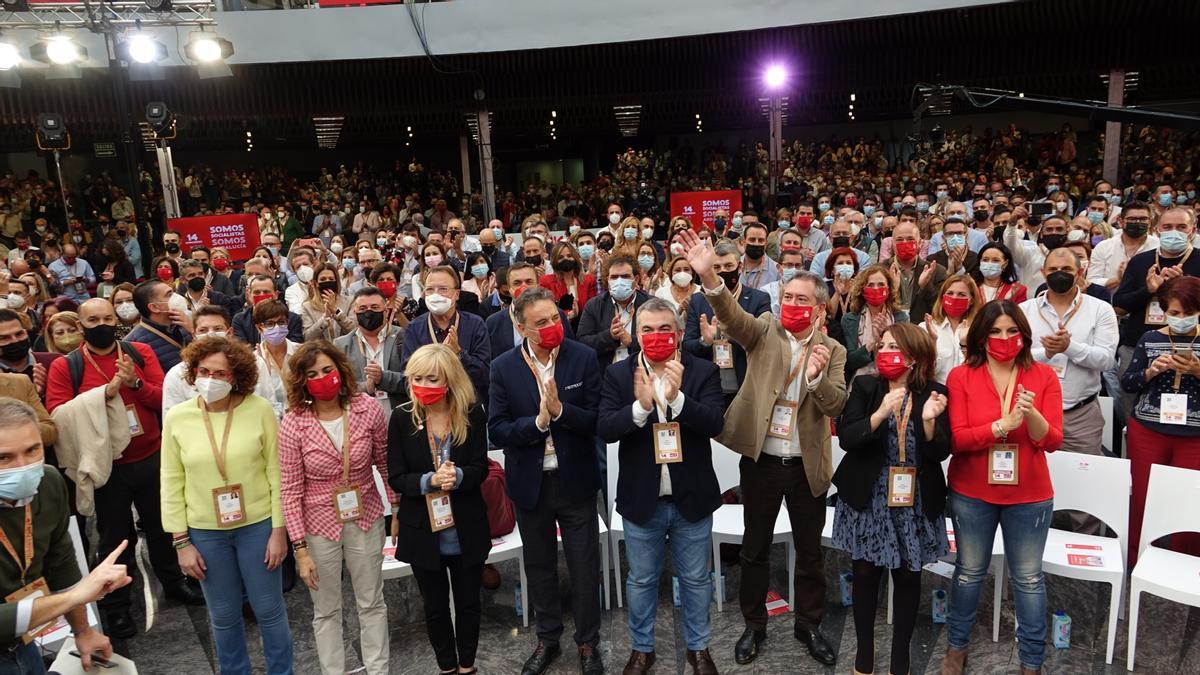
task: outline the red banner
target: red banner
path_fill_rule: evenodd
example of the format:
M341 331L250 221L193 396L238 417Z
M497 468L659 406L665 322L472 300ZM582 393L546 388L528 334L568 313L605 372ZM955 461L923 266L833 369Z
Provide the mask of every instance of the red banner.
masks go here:
M358 6L376 5L385 4L400 4L405 0L318 0L319 7L335 7Z
M235 261L243 261L252 257L254 249L259 246L260 238L256 213L238 213L228 215L202 216L172 219L167 220L168 229L178 231L181 236L181 248L185 255L192 247L203 246L210 248L217 247L226 249Z
M672 192L670 196L670 212L672 217L681 216L689 219L695 227L704 226L711 229L713 225L713 213L719 209L726 209L727 217L731 219L733 213L741 209L741 192L736 190L722 190L720 191L681 192Z

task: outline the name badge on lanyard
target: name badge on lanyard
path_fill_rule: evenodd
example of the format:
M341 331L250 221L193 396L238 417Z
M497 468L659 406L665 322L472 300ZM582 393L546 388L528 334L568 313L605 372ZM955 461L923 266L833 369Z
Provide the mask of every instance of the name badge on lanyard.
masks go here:
M988 451L988 484L1001 485L1019 485L1019 445L1012 443L1002 442L993 444ZM1015 390L1018 370L1014 367L1007 386L1002 393L1000 408L1002 415L1007 415L1015 403L1010 404L1010 400L1015 398Z
M348 411L343 410L342 423L342 458L343 462L342 485L332 491L332 501L339 523L344 523L356 521L361 517L361 495L358 486L352 485L349 478L350 460L350 445Z
M449 492L439 489L425 495L431 531L438 532L453 527L455 522ZM426 425L435 472L443 463L440 456L441 445L437 442L430 428ZM442 443L449 443L449 436Z
M806 363L812 351L814 343L810 341L807 347L801 354L797 362L790 372L780 391L782 395L773 404L766 436L789 441L791 438L798 410L798 402L789 400L786 397L794 380Z
M888 474L888 489L887 502L889 507L911 507L915 504L916 468L912 466L902 466L906 463L907 449L907 428L913 404L910 393L906 393L899 410L895 413L898 445L898 458L900 466L890 466Z
M1162 393L1160 403L1160 417L1159 422L1163 424L1180 425L1185 425L1187 422L1187 409L1188 398L1187 394L1177 393Z
M228 527L244 522L246 518L242 500L242 487L239 483L213 489L214 508L217 516L217 523L219 527Z
M1166 313L1159 301L1156 299L1149 302L1146 309L1144 323L1148 325L1166 325Z
M656 464L665 464L683 462L680 429L680 425L676 422L667 422L665 423L655 423L653 427L655 458Z
M713 358L714 362L719 368L724 369L733 368L732 349L731 343L727 340L715 340L713 343Z

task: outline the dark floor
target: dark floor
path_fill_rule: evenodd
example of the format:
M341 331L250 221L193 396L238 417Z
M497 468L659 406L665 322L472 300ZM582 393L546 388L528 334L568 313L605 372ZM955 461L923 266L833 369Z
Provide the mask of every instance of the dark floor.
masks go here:
M744 627L735 601L740 572L736 566L726 570L732 601L719 613L713 604L711 650L721 673L824 673L842 675L852 672L856 644L849 610L838 603L838 573L848 570L849 560L840 552L828 551L826 560L830 599L822 630L840 652L837 667L826 668L816 663L792 637L790 613L773 618L758 660L745 667L733 663L733 646ZM214 673L214 655L205 611L155 599L151 626L146 627L145 588L140 578L135 581L138 621L145 633L116 647L135 661L142 675ZM1049 610L1064 609L1073 617L1072 647L1062 651L1049 646L1045 674L1124 673L1127 641L1126 623L1120 623L1113 666L1104 664L1108 586L1048 576ZM1137 673L1200 673L1200 612L1147 595L1143 601ZM484 618L478 664L481 674L516 674L535 641L532 629L523 628L515 612L513 587L518 576L515 560L498 565L504 579L501 588L483 595ZM413 578L407 577L384 584L392 632L391 673L430 674L438 672L421 620L421 604ZM991 642L991 590L981 602L968 673L1018 673L1011 600L1005 602L999 643ZM929 603L932 589L948 589L949 580L928 572L924 574L923 600L912 645L912 673L936 673L946 647L943 626L932 624ZM672 605L669 571L661 584L656 673L683 673L685 667L679 610ZM295 647L296 674L319 674L311 627L311 604L306 590L300 585L286 595ZM609 673L619 673L630 650L624 610L614 607L602 613L601 650ZM882 600L876 633L876 673L886 673L890 636ZM357 621L352 609L346 615L347 672L363 672L357 654ZM781 544L773 549L774 588L786 595L784 550ZM247 629L256 673L264 672L257 630L252 625ZM550 673L578 673L578 661L573 652L567 652L552 668ZM347 578L344 582L347 608L354 605ZM569 581L564 568L560 582L566 599ZM139 546L141 569L146 569L144 546Z

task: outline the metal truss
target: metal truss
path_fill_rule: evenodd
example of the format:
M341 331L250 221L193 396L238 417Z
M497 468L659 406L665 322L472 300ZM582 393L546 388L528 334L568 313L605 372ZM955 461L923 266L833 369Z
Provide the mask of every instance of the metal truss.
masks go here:
M52 2L31 4L29 11L18 12L0 11L0 29L44 29L73 28L94 29L100 26L193 26L214 25L215 0L173 0L170 11L155 11L139 0L108 0L101 2L80 1L57 3Z

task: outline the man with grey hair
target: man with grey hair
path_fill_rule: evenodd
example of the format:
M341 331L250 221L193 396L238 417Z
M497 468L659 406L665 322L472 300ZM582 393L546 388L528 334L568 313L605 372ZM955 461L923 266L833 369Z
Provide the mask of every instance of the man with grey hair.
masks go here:
M232 313L238 309L237 304L226 295L209 287L206 281L204 264L196 260L185 260L180 266L180 273L183 286L178 292L186 300L188 313L193 313L199 308L209 304L213 304L222 306Z
M524 547L529 596L536 615L537 646L522 666L522 675L542 675L560 654L559 640L563 632L562 610L559 592L556 527L561 535L572 591L572 609L581 670L584 675L603 675L604 669L599 650L600 612L597 588L600 581L596 502L601 481L595 434L601 382L600 366L595 351L581 342L564 339L563 318L550 290L537 287L527 289L513 301L514 319L523 338L522 345L497 356L491 363L488 412L490 441L505 451L505 473Z
M56 469L44 471L44 452L36 412L26 404L13 398L0 398L0 471L5 475L0 485L0 533L7 549L16 558L0 566L0 594L7 598L0 606L0 672L42 673L46 672L37 643L22 639L63 615L71 626L84 668L90 667L93 653L109 659L113 651L107 636L89 626L85 605L131 583L125 567L115 562L128 545L123 542L82 581L69 531L70 511L66 481Z
M686 325L683 338L683 349L700 358L713 361L720 370L720 378L726 409L745 380L747 364L745 348L725 336L704 293L694 293L689 299L686 315ZM743 310L755 317L771 311L771 299L767 293L741 284L739 252L736 244L728 240L721 240L716 244L714 269Z
M830 419L840 415L848 397L844 373L846 349L820 331L829 295L824 280L811 272L799 271L781 289L779 318L769 313L755 317L738 306L717 270L720 257L690 231L681 234L688 261L701 279L703 292L712 303L716 317L731 338L741 344L749 355L745 381L727 412L719 441L744 457L739 466L744 497L744 534L740 560L742 575L739 600L746 628L733 650L736 663L744 665L756 659L760 643L766 638L767 612L764 604L769 582L769 550L781 502L787 507L796 557L793 606L795 638L805 644L813 658L829 667L836 663L836 652L819 630L826 594L821 535L826 515L825 498L832 476Z
M672 564L679 583L687 661L696 675L716 675L717 670L708 650L710 638L709 605L713 590L708 568L713 512L721 505L720 490L712 461L712 439L722 431L724 409L719 370L712 362L680 351L683 323L670 301L653 297L638 308L636 324L641 356L610 365L605 374L596 433L607 443L619 443L620 465L616 491L616 509L624 519L629 573L627 578L628 626L633 649L623 672L627 675L645 675L655 662L655 621L662 563L669 538Z

